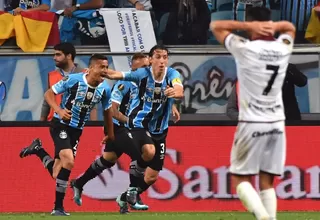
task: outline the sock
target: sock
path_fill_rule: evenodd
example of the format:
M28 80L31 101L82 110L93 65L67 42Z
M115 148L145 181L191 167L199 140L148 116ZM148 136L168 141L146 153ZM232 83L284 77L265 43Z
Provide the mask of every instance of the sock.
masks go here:
M150 185L145 182L144 178L140 178L140 180L138 184L138 189L139 187L138 193L140 194L147 190L150 186Z
M260 192L260 197L264 206L268 213L270 217L270 220L276 220L277 206L277 200L276 193L274 189L275 188L269 188L271 189L264 190Z
M141 168L142 169L146 169L148 165L148 162L146 162L141 158L139 158L136 162L137 166Z
M44 165L45 167L48 171L52 178L53 169L54 159L53 161L52 157L42 148L38 150L37 155Z
M137 161L132 161L130 164L129 173L130 183L130 187L138 187L139 182L141 178L145 178L144 177L145 168L143 168L139 166Z
M111 168L114 164L106 160L101 156L101 157L95 160L86 171L83 175L76 180L76 186L82 189L85 184L90 180L94 178L100 174L107 168Z
M67 187L68 182L71 171L62 167L57 177L56 182L56 196L55 205L55 209L59 209L63 208L63 202L65 195L65 194Z
M249 212L253 212L254 214L258 220L262 220L269 219L269 216L265 208L262 203L261 199L256 191L249 182L241 182L237 187L237 193L244 206L246 207Z

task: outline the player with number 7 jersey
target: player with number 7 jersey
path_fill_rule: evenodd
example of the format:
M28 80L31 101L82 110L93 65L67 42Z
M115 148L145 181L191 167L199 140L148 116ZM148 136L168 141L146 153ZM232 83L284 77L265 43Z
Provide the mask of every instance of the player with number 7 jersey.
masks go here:
M271 22L271 11L264 7L255 7L248 10L248 22L226 21L213 21L210 26L214 34L219 42L224 43L227 49L233 56L236 62L239 87L239 121L235 135L231 152L230 165L230 171L233 184L236 188L237 194L245 207L254 214L257 220L261 220L276 219L277 202L276 195L273 184L275 176L282 175L284 171L286 152L285 117L282 96L282 86L284 81L289 60L292 52L295 33L295 27L287 21ZM250 182L252 175L259 175L259 195ZM243 38L232 33L236 30L246 31L250 39ZM276 32L280 32L280 36L276 40L273 36Z

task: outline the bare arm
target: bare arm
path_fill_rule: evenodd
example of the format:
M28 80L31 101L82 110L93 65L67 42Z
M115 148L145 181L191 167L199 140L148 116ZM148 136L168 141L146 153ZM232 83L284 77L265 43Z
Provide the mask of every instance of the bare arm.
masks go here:
M182 99L184 97L184 93L183 86L179 85L174 85L173 88L175 92L175 94L173 98L178 99Z
M90 120L93 121L97 121L98 120L97 111L97 107L96 106L91 110L90 115Z
M293 40L295 38L295 34L296 30L293 24L287 21L280 21L278 22L274 22L273 25L276 32L280 32L282 34L287 34L291 36Z
M48 11L50 9L49 5L45 4L41 4L39 7L27 9L26 11Z
M115 102L112 102L113 118L114 118L123 123L127 123L128 119L128 117L127 117L118 110L119 108L119 104Z
M112 69L108 69L108 71L106 75L107 78L113 80L120 80L124 78L124 76L122 72L113 70Z
M43 102L41 110L41 114L40 121L47 121L47 118L50 112L50 107L48 103L47 104L46 100L43 100Z
M114 138L114 128L112 119L113 115L113 111L112 108L110 108L104 111L104 124L107 129L107 133L108 139L113 140L114 140L115 136Z
M61 110L60 106L56 103L55 98L55 94L51 88L47 90L44 95L45 99L45 100L49 105L55 112L59 112Z

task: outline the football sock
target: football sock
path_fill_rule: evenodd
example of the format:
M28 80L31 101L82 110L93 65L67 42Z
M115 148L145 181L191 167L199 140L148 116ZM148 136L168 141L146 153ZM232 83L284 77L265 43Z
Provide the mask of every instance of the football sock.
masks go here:
M275 188L269 188L271 189L264 190L260 192L260 197L264 206L268 213L270 217L270 220L276 220L277 206L277 200L276 193L274 189Z

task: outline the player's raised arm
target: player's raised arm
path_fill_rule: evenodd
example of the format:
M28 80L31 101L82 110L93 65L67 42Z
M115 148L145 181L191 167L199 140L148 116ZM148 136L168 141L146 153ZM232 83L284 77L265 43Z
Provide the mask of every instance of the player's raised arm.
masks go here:
M147 68L140 68L136 70L135 71L123 72L113 70L109 69L108 70L106 78L111 79L130 81L138 82L144 77L148 75L148 71Z
M276 32L280 32L282 34L286 34L292 37L293 40L295 38L295 34L296 30L294 25L291 23L287 21L278 21L280 22L275 22L274 21L273 26Z
M222 20L220 21L215 21L211 22L210 27L211 30L215 36L218 41L222 44L224 44L226 38L232 31L236 30L240 30L249 32L257 34L263 36L269 36L274 34L274 28L271 21L265 22L243 22L228 20Z

